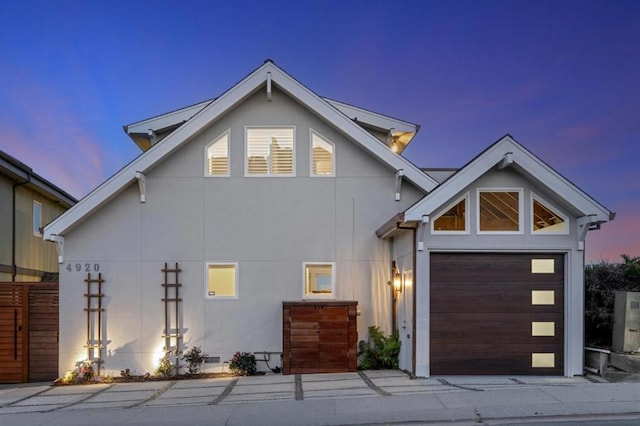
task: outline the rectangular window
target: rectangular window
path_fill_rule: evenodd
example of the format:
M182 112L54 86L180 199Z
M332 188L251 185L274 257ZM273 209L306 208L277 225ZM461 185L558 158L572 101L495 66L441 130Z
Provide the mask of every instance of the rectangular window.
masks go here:
M335 162L334 153L334 144L316 133L312 129L311 134L311 163L312 167L311 174L313 176L334 176L334 166Z
M555 336L555 322L531 322L531 336Z
M41 204L36 201L33 201L33 235L39 237L42 235L40 230L42 221L42 208Z
M554 272L555 264L554 259L531 259L531 273L538 274L553 274Z
M335 278L334 263L306 263L303 265L304 283L303 297L307 298L311 297L324 298L333 298L335 295Z
M531 305L554 305L555 303L554 299L555 293L553 290L531 290Z
M532 353L531 361L532 368L551 368L555 367L555 353Z
M207 160L206 171L206 175L211 176L229 176L229 130L222 135L210 143L206 148L206 156Z
M206 296L209 298L238 298L238 267L237 263L208 263L206 266Z
M294 127L252 128L246 127L246 160L245 171L247 176L294 176Z
M518 189L498 189L494 190L478 190L478 231L486 233L522 233L521 223L522 224L521 216L522 210L521 206L522 200L521 194L522 190Z

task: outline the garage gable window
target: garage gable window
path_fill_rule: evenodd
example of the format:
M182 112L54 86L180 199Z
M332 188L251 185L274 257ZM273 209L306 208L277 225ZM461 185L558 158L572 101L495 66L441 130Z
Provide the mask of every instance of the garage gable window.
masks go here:
M518 188L511 188L489 189L482 188L477 190L478 206L477 214L478 224L478 233L483 233L522 234L522 213L523 209L522 202L522 189Z
M238 263L207 263L206 268L206 297L212 299L238 299Z
M335 263L322 263L308 262L303 264L303 281L304 285L303 294L304 298L335 298Z
M469 234L469 220L467 212L467 207L469 203L469 192L461 198L455 201L444 209L444 212L438 215L432 222L432 233L437 234Z
M537 234L546 234L548 235L569 234L569 222L566 216L560 213L559 210L540 198L536 194L532 193L531 202L531 211L532 233Z
M218 137L206 147L206 161L207 159L205 175L208 176L229 176L229 133L228 129L225 133Z
M246 127L246 141L245 176L294 176L294 152L295 148L294 139L294 127Z

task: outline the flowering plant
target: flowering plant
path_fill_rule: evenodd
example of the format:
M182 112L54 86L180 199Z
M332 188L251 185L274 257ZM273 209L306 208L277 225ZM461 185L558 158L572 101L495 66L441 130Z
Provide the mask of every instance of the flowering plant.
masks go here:
M257 370L256 365L256 360L254 354L246 352L236 352L232 358L229 364L229 369L234 375L243 376L255 374Z
M84 383L93 381L96 377L92 362L88 360L77 362L74 370L67 371L62 379L62 383L67 384Z

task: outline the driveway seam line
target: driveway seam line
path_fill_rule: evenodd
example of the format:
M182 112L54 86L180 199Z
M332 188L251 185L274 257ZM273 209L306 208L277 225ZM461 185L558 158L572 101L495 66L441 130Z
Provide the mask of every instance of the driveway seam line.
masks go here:
M382 396L391 396L391 393L390 393L376 385L363 371L359 371L357 372L360 377L370 389L374 390L377 393Z
M114 387L115 385L116 384L111 384L111 385L89 395L75 402L65 404L59 407L48 410L42 411L43 413L47 413L59 410L70 407L75 405L80 404L106 391Z
M50 386L48 388L31 395L26 396L17 400L0 406L0 408L10 407L14 405L34 397L39 396L53 389L54 388Z
M296 374L294 378L295 386L295 400L304 400L304 393L302 381L302 378L300 374Z
M437 379L441 384L465 390L478 391L484 391L484 389L481 389L469 387L461 385L454 384L449 382L445 379L440 378L438 379Z
M237 383L238 382L238 378L234 378L225 388L222 393L211 402L207 405L217 405L222 401L230 394Z
M176 381L171 381L171 382L163 387L155 391L153 395L150 397L144 400L138 402L126 407L127 409L137 407L156 399L172 387L178 382Z

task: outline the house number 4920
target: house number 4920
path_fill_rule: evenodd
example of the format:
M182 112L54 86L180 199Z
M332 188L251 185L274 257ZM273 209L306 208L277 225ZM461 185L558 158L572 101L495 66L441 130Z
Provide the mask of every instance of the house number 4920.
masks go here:
M89 263L79 263L71 264L73 263L68 263L66 267L66 270L70 272L98 272L100 269L100 265L96 263L91 264Z

